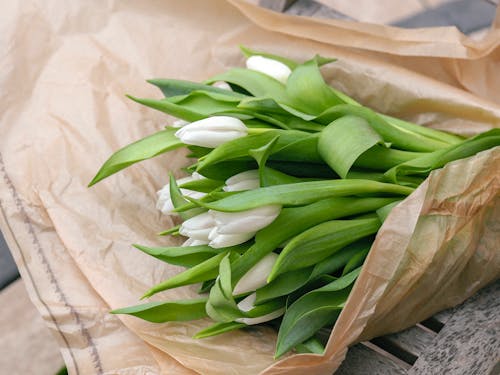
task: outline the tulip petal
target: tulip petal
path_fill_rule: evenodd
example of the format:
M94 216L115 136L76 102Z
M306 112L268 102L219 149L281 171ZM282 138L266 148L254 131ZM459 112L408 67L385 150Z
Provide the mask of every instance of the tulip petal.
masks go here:
M236 245L241 244L245 242L255 236L255 232L246 233L238 234L221 234L217 233L216 228L209 234L210 243L209 241L209 246L213 248L223 248Z
M244 275L237 283L233 291L233 294L236 295L242 294L254 291L266 285L267 283L267 278L271 271L275 263L278 258L278 255L272 252L265 256Z
M226 180L223 190L228 192L233 191L239 191L255 189L260 187L260 183L259 172L258 170L249 170L237 174L233 176Z
M267 205L269 206L264 206L245 211L230 213L210 210L210 213L214 219L218 229L218 234L234 234L252 232L256 232L265 227L274 221L281 211L281 205Z
M286 83L292 71L291 72L290 68L281 62L268 58L261 56L255 55L250 57L246 60L246 64L247 68L253 70L258 71L276 79L286 85Z

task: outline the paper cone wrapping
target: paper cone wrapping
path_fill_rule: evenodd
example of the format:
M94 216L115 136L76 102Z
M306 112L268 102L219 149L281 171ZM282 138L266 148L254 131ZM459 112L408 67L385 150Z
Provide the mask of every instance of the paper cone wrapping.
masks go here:
M241 44L304 61L317 53L339 59L323 69L329 83L374 109L441 129L470 136L500 125L500 23L480 42L473 42L453 28L407 30L367 24L301 18L275 14L240 1L112 1L12 0L2 5L0 92L0 225L33 301L57 338L71 374L304 374L329 374L340 365L348 346L361 340L402 329L458 303L500 276L500 253L498 249L500 153L499 147L436 170L418 190L394 209L380 231L361 274L331 336L325 355L294 355L277 362L273 361L276 333L264 327L201 340L191 338L208 320L154 325L132 317L110 315L108 310L135 304L146 289L181 270L132 249L131 243L161 246L175 241L155 236L174 223L155 209L155 192L168 181L168 173L188 164L182 152L172 153L135 165L89 189L85 186L114 150L162 128L172 119L125 99L124 93L161 98L160 92L143 82L148 78L171 78L201 80L233 66L244 65L237 46ZM155 295L154 300L194 297L196 289L187 287Z

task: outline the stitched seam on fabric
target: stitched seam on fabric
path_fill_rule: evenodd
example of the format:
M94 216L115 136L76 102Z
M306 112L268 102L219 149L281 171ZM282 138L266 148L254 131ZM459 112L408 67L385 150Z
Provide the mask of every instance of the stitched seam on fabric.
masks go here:
M74 318L80 329L82 335L86 340L90 348L92 361L97 374L103 374L102 363L98 352L94 342L89 332L82 322L79 315L73 306L70 305L56 278L48 261L43 248L40 242L23 204L12 181L7 173L1 152L0 152L0 170L4 181L11 193L12 198L17 209L20 214L35 247L36 251L40 258L51 285L53 285L55 293L59 298L63 305L69 309L70 313ZM51 320L61 335L66 346L69 350L77 374L80 374L79 368L73 353L70 347L67 339L61 331L57 322L48 305L43 301L34 281L32 274L28 266L23 252L19 251L20 254L31 283L38 298L46 309L49 314ZM7 220L5 220L19 249L21 248L14 233ZM0 208L5 219L6 219L6 214L0 200Z

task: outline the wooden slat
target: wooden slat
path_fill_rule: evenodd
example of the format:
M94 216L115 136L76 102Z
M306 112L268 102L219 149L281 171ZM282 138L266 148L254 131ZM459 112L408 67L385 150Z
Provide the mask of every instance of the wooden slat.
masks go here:
M29 299L21 278L0 292L0 374L23 374L54 375L63 365L63 360L56 341L45 325L39 313Z
M417 360L414 365L408 373L412 375L432 374L460 375L465 374L491 374L500 359L500 280L483 289L460 306L453 309L454 313L448 320L433 342Z
M345 359L339 369L335 373L335 375L355 375L359 374L382 375L401 375L406 374L408 367L403 363L399 363L388 356L382 354L363 343L350 347Z
M371 342L409 364L413 365L419 356L423 353L436 337L436 333L417 325L403 331L374 339Z

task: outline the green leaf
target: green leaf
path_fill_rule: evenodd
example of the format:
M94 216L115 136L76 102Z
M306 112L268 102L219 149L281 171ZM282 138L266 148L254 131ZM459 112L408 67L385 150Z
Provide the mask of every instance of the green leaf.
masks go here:
M315 265L313 270L311 274L311 279L314 279L324 274L331 274L337 271L349 263L350 259L357 256L357 254L367 252L370 250L373 240L372 238L365 238L349 245L325 259Z
M174 235L172 236L179 235L179 231L180 225L177 225L159 233L158 234L159 236Z
M404 183L403 178L409 175L426 176L433 170L442 167L452 161L464 158L469 157L481 151L498 146L500 146L500 129L493 129L445 149L433 152L420 157L401 164L389 170L385 174L388 179L397 183Z
M322 343L315 337L313 337L296 346L295 349L297 353L308 353L323 354L325 349Z
M379 144L377 144L359 156L359 158L355 161L354 166L364 168L385 171L397 165L425 155L427 153L419 152L413 152L400 150L389 148Z
M213 280L208 280L203 282L198 291L199 294L208 293L210 290L215 284L215 279L211 279Z
M202 162L197 163L194 169L204 176L211 179L220 180L225 180L232 176L245 171L258 168L255 160L249 159L245 160L238 159L234 160L221 161L216 163L211 163L203 164L202 168L200 166Z
M151 79L146 81L158 87L166 97L169 97L181 95L185 95L189 94L194 91L203 91L212 92L235 97L236 98L244 98L247 96L235 92L204 84L188 81L172 79Z
M133 164L156 156L183 146L183 144L174 134L177 129L166 129L146 137L127 146L117 151L105 162L96 175L89 184L89 187L109 176Z
M193 92L186 96L174 97L161 100L166 101L179 106L186 110L201 114L206 117L228 111L237 112L244 112L237 109L237 104L239 103L239 99L231 96L224 96L221 94L216 94L208 92Z
M280 136L281 140L280 144L272 154L270 160L290 161L305 162L322 163L323 161L318 151L318 134L309 134L301 132L303 134L298 134L298 137L291 137L283 135Z
M239 259L235 260L231 266L233 278L232 281L234 285L251 268L261 259L269 253L277 248L284 242L301 233L307 229L326 221L335 219L373 211L394 201L396 198L331 198L316 202L307 206L283 209L275 221L257 233L255 238L255 242Z
M190 203L189 201L185 199L182 193L177 185L177 182L172 173L170 173L169 185L169 189L170 197L174 207L176 209ZM181 212L179 214L183 220L186 220L202 213L206 211L206 210L200 207L197 207L192 209Z
M292 176L286 174L268 167L264 167L262 171L260 178L261 178L261 186L268 186L288 184L295 183L304 181L302 179Z
M394 207L400 203L402 201L400 200L393 202L376 210L376 213L379 218L381 222L384 222Z
M226 142L216 148L198 162L197 171L205 176L207 168L225 161L236 160L241 160L245 158L250 158L250 150L260 148L271 142L274 138L279 137L276 142L270 159L275 160L308 161L322 161L317 152L317 137L303 131L270 129L264 131L259 134L253 134Z
M134 101L138 103L160 111L171 115L178 118L191 122L195 121L200 120L206 117L206 116L202 114L185 108L179 105L170 102L166 99L159 100L144 98L137 98L127 94L127 97Z
M386 119L369 108L357 105L347 104L342 104L327 109L314 119L322 124L328 124L342 116L349 115L360 117L366 120L373 128L386 142L390 142L394 147L403 150L423 152L428 152L438 150L447 147L447 143L428 137L404 127L389 123Z
M147 321L158 323L173 321L185 321L201 319L207 316L205 309L207 298L200 298L196 299L160 302L154 302L118 309L111 311L112 314L126 314L135 316Z
M287 100L276 99L277 101L309 114L314 115L318 114L327 109L333 106L344 103L331 89L325 82L319 69L317 59L312 59L296 67L288 78L286 88Z
M303 162L277 161L273 160L268 160L268 166L274 169L292 176L304 178L328 179L339 178L336 174L328 165L324 164L311 163Z
M206 304L206 312L214 321L225 323L231 322L239 318L244 317L244 314L239 310L232 294L231 275L231 271L230 260L228 256L225 256L220 262L219 271L219 275L215 282L215 284L210 291L209 299Z
M205 202L189 199L199 204L200 206L219 211L230 212L235 212L247 210L265 205L276 204L284 206L298 206L312 203L319 200L334 197L350 196L357 195L377 193L382 193L398 195L409 195L414 189L397 185L384 183L368 180L349 180L331 180L303 182L292 184L271 186L241 192L213 202Z
M277 135L264 145L257 148L251 149L248 152L249 155L255 159L258 165L260 170L264 169L266 163L269 156L273 150L280 136Z
M199 179L191 181L184 183L179 186L180 188L192 190L207 193L220 189L224 184L224 180L218 180L207 178L202 178L204 179Z
M342 275L343 276L363 265L365 259L368 254L370 249L368 248L355 254L348 262L343 270Z
M359 273L359 269L347 275L342 277L323 287L310 292L304 295L294 302L287 310L284 316L279 330L275 358L278 358L297 345L310 338L319 330L323 327L334 322L344 305L348 297L350 290L350 286L355 280Z
M224 251L172 277L161 283L156 285L146 292L142 298L146 298L162 291L196 283L201 282L215 278L217 275L219 264L224 257L228 255L228 251Z
M251 94L256 97L268 97L272 98L276 101L286 101L286 96L285 87L282 83L271 77L260 72L248 69L238 68L233 68L226 72L215 76L208 80L206 83L210 84L219 81L224 81L241 87Z
M281 274L274 280L263 287L259 288L256 292L256 305L263 303L272 299L287 295L307 284L310 279L313 267L295 270Z
M134 244L133 246L145 253L170 264L181 266L188 268L195 266L207 260L215 255L220 253L221 249L214 249L206 245L182 247L150 247Z
M383 144L383 138L369 125L367 121L359 117L353 116L344 116L329 124L320 134L318 144L318 149L321 156L326 163L342 178L346 178L347 174L358 157L376 144Z
M284 273L290 271L311 266L327 258L347 245L367 236L377 232L381 225L381 223L377 217L372 219L333 220L316 225L295 237L290 241L279 255L268 278L269 282L273 280L279 275Z
M225 333L231 331L247 327L247 325L243 323L233 322L228 322L224 323L216 323L196 333L192 338L200 339L214 336Z
M383 114L379 115L392 125L421 135L428 138L436 140L440 142L447 143L451 145L456 144L461 142L465 139L459 136L423 126L419 125Z

